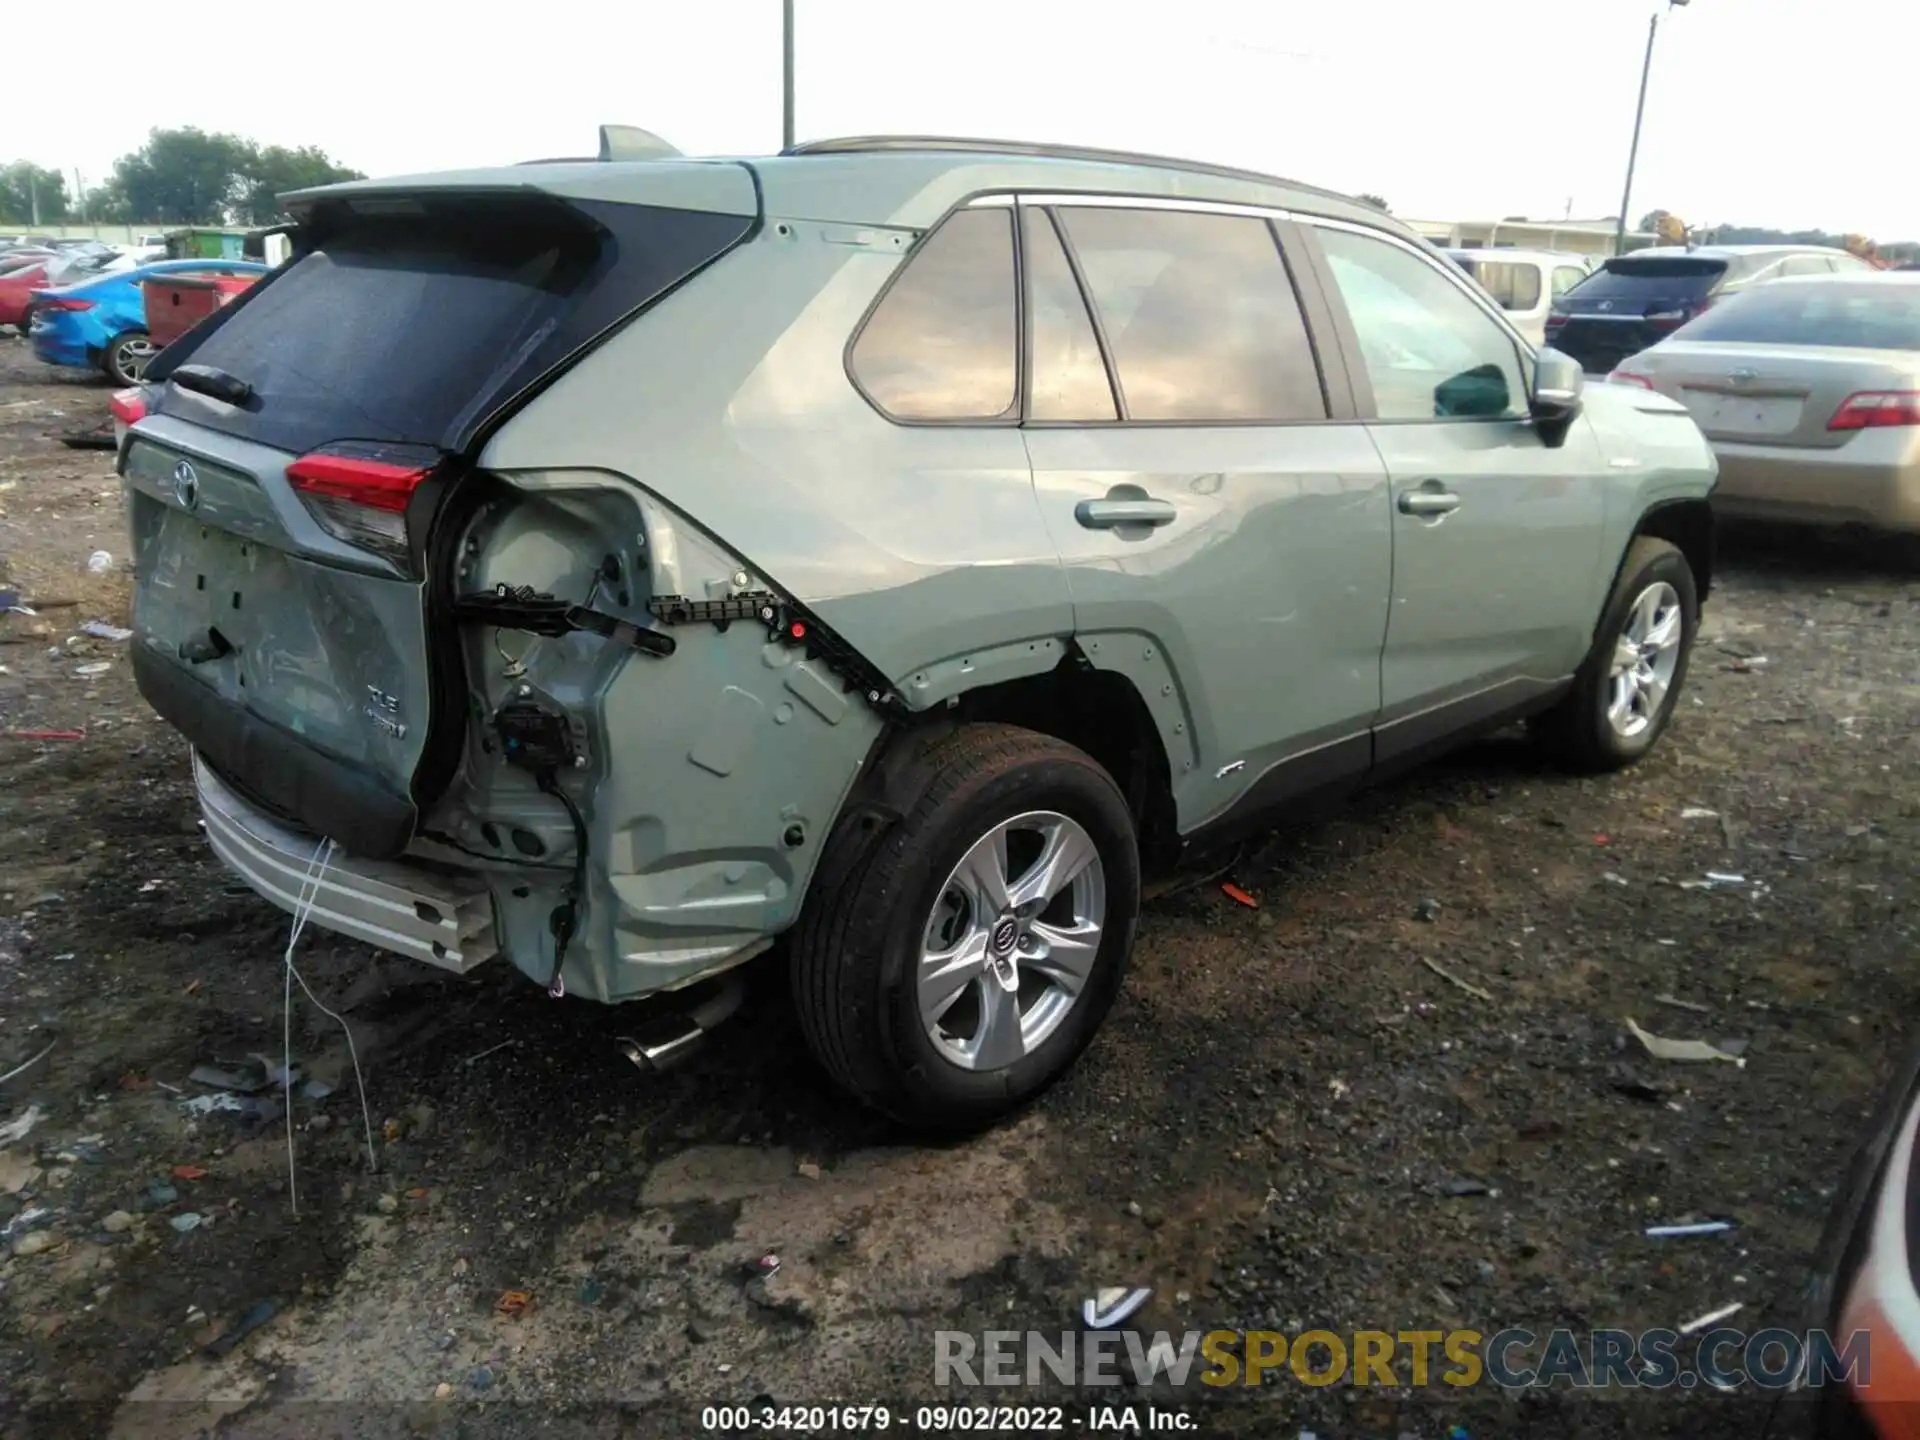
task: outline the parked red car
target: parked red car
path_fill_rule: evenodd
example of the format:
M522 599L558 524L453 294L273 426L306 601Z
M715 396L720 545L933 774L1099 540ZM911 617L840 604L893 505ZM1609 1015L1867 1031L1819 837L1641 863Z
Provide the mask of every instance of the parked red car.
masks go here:
M36 289L46 287L47 265L45 261L41 261L0 273L0 324L14 325L23 335L27 327L27 311L31 294Z

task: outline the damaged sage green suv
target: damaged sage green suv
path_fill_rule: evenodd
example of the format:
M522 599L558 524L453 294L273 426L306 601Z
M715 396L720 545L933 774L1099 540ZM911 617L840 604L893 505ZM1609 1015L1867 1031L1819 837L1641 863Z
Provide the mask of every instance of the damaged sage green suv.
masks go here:
M870 139L814 144L770 159L690 159L665 151L333 186L293 196L295 258L158 357L120 452L137 558L135 673L150 704L188 738L212 846L259 893L329 929L460 972L499 954L554 991L618 1002L709 982L786 936L798 1019L826 1070L857 1096L911 1123L957 1128L989 1122L1058 1077L1093 1036L1122 982L1146 874L1209 839L1252 828L1518 717L1580 767L1617 768L1643 756L1671 717L1709 579L1714 458L1682 406L1643 389L1583 384L1577 364L1527 345L1458 268L1377 209L1293 183L1181 161L972 141Z

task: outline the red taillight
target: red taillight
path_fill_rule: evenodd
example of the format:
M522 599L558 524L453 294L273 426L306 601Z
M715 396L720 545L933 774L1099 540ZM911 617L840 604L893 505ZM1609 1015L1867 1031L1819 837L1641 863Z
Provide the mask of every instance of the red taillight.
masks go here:
M296 460L286 468L288 480L322 528L341 542L380 555L403 569L410 569L412 557L405 512L413 494L431 472L431 465L410 464L333 451L315 451Z
M1857 431L1862 429L1920 425L1920 391L1884 391L1880 392L1858 392L1848 397L1836 411L1827 428L1831 432Z
M403 513L414 491L429 473L429 468L408 466L382 461L316 453L298 459L286 468L289 481L298 492L318 498L326 498L389 513Z
M109 406L113 419L129 427L144 418L147 412L143 392L136 387L117 391L110 399Z
M1651 390L1656 390L1653 380L1638 373L1620 370L1615 370L1609 374L1607 378L1610 383L1617 383L1635 385Z
M89 310L95 307L95 302L83 299L73 298L50 297L46 300L37 303L35 309L42 311L56 311L79 312Z

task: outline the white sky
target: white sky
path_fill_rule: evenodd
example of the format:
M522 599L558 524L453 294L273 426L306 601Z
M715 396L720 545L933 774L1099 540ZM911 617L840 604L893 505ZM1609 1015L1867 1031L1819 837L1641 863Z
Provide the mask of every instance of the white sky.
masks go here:
M1131 148L1245 165L1341 190L1381 193L1400 215L1423 218L1600 217L1617 211L1651 0L1177 0L798 0L797 128L801 139L871 132L972 134ZM760 153L780 144L780 0L576 0L527 8L416 0L329 0L324 6L245 6L226 23L190 27L205 79L127 90L138 104L75 105L72 78L58 64L15 65L0 105L0 159L17 155L97 179L154 124L234 131L268 143L313 144L373 175L592 152L601 121L645 125L689 153ZM1699 0L1662 18L1631 216L1662 205L1694 224L1740 223L1864 232L1883 241L1920 238L1920 189L1905 179L1920 13L1916 0Z

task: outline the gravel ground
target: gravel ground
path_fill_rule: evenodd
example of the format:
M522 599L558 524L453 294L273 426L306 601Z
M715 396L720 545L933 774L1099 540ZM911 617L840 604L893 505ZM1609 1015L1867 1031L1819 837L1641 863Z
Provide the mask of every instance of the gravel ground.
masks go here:
M50 372L0 337L0 589L74 604L0 620L0 1074L56 1042L46 1066L0 1091L0 1118L40 1117L0 1154L0 1218L15 1253L0 1266L0 1426L9 1436L626 1433L693 1433L703 1403L901 1403L931 1397L934 1330L1066 1329L1096 1286L1153 1286L1139 1328L1416 1329L1670 1326L1736 1300L1752 1319L1790 1312L1835 1187L1911 1011L1920 573L1898 550L1763 534L1731 536L1677 723L1647 764L1607 781L1560 777L1506 736L1250 849L1222 876L1150 903L1125 995L1078 1070L1019 1121L963 1146L913 1146L827 1089L784 1012L776 957L757 974L746 1012L679 1073L644 1077L618 1051L633 1013L550 999L500 965L459 980L318 935L298 951L313 993L350 1021L366 1083L365 1121L343 1032L296 992L292 1052L333 1093L295 1101L294 1186L281 1123L183 1112L193 1066L280 1054L285 919L223 873L198 832L183 748L133 691L121 643L77 637L83 620L126 621L125 541L109 456L64 448L51 436L98 422L108 391L88 377ZM1446 1435L1758 1435L1757 1403L1689 1391L1647 1398L1303 1385L1159 1396L1211 1435ZM1627 1017L1662 1035L1742 1042L1745 1065L1656 1062L1625 1033ZM1731 1236L1659 1246L1639 1237L1645 1224L1707 1214L1736 1222ZM1059 1392L1077 1432L1088 1406L1152 1396ZM82 740L14 739L17 729L84 730ZM744 1268L770 1252L783 1262L769 1280ZM116 568L90 576L84 557L103 547Z

